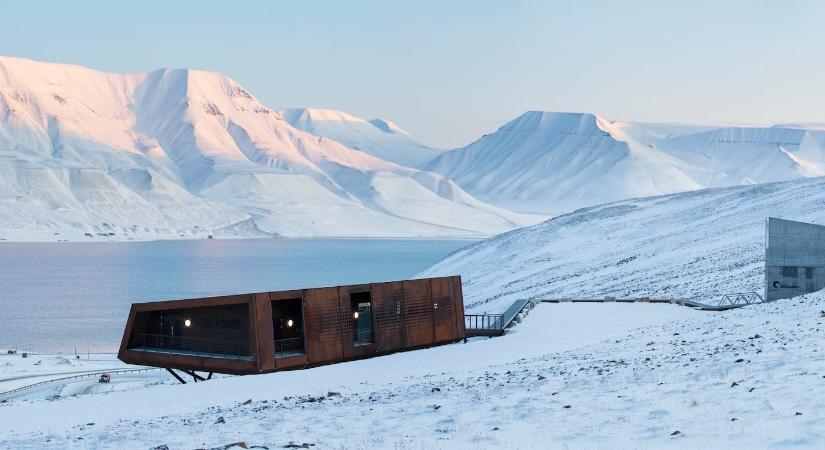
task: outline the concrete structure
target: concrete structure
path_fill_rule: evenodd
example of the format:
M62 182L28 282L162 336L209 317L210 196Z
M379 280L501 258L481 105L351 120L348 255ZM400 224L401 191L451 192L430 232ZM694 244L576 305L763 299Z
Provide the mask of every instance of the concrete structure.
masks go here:
M766 229L765 282L765 300L769 301L796 296L825 289L825 226L768 217Z
M458 341L465 338L463 301L460 276L285 291L265 292L216 297L133 304L126 325L118 357L127 363L167 368L177 377L174 368L201 379L194 371L240 374L253 374L321 365Z

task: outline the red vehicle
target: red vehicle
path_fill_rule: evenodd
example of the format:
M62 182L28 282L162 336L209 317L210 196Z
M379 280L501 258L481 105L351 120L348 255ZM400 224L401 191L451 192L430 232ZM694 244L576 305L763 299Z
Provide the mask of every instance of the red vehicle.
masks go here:
M100 375L99 379L99 383L109 383L111 380L111 375L107 373L103 373L105 374Z

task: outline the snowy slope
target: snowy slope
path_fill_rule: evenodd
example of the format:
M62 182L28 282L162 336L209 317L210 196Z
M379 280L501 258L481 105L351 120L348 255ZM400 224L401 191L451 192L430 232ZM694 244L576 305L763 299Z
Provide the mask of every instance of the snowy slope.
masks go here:
M443 153L424 167L452 178L479 199L514 210L554 214L570 212L579 208L628 198L679 192L695 189L781 181L825 175L825 133L818 124L736 127L709 124L699 125L668 123L614 122L589 114L535 112L526 113L465 148Z
M438 155L439 151L418 143L405 131L392 122L381 119L366 120L341 111L324 109L303 108L299 109L287 109L282 111L284 119L295 127L317 135L327 137L337 141L353 149L362 151L378 158L408 167L418 167Z
M492 207L476 200L440 175L404 167L293 127L277 111L267 108L230 78L217 73L180 69L164 69L142 74L124 75L102 73L82 67L0 57L0 234L0 238L11 239L75 238L86 233L117 239L160 236L203 236L212 231L219 235L350 236L482 236L504 231L537 219Z
M803 128L776 126L763 128L751 127L729 127L665 139L657 143L656 147L690 165L685 171L705 187L716 187L790 180L799 178L825 175L825 132Z
M459 250L426 271L424 275L443 274L461 274L464 285L465 304L472 310L502 311L516 298L596 297L717 298L726 293L751 291L763 292L765 219L769 216L823 224L825 220L825 178L819 177L785 182L739 187L710 189L664 196L623 201L584 209L558 217L537 225L507 233Z
M427 164L426 169L444 174L481 200L514 210L555 214L574 210L580 207L622 199L698 189L702 187L679 169L680 162L671 157L632 140L621 130L602 118L589 114L530 111L508 123L494 133L485 136L465 148L443 153Z
M242 441L247 448L332 448L349 449L648 448L696 449L701 448L821 448L825 423L825 359L820 352L824 332L820 310L825 309L825 293L722 313L699 312L681 306L641 304L539 305L525 321L504 337L433 348L305 370L254 376L224 378L196 384L152 386L143 389L31 401L15 400L0 404L0 446L10 448L107 448L238 448L229 445Z
M74 66L48 64L13 58L0 58L0 222L4 237L28 237L29 233L52 234L68 237L85 232L126 235L198 235L198 227L207 230L246 220L248 215L229 206L198 197L182 187L182 174L155 139L132 130L136 118L129 109L131 95L145 76L125 76L106 74Z

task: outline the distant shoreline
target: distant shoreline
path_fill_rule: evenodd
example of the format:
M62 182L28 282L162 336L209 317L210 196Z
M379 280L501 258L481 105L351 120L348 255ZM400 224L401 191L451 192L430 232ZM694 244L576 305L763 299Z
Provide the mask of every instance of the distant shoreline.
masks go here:
M315 237L309 236L287 237L282 236L272 237L251 236L249 237L219 237L211 239L200 237L191 237L165 238L161 237L122 239L98 239L90 238L86 240L77 239L55 240L12 240L0 239L0 245L7 244L61 244L110 243L114 244L123 243L157 242L166 241L235 241L239 240L250 241L258 240L262 241L279 240L289 240L293 241L304 240L364 240L387 241L483 241L493 236L479 237L481 236L471 237L458 236L446 237L374 237L344 236L340 237L330 236L323 236Z

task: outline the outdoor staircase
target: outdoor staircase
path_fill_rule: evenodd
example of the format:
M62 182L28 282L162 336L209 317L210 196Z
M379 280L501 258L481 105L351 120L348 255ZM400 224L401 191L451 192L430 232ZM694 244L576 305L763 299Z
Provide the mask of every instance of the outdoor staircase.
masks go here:
M489 336L490 337L503 335L506 329L521 321L539 302L538 300L528 299L520 299L515 301L501 314L465 314L465 337Z

